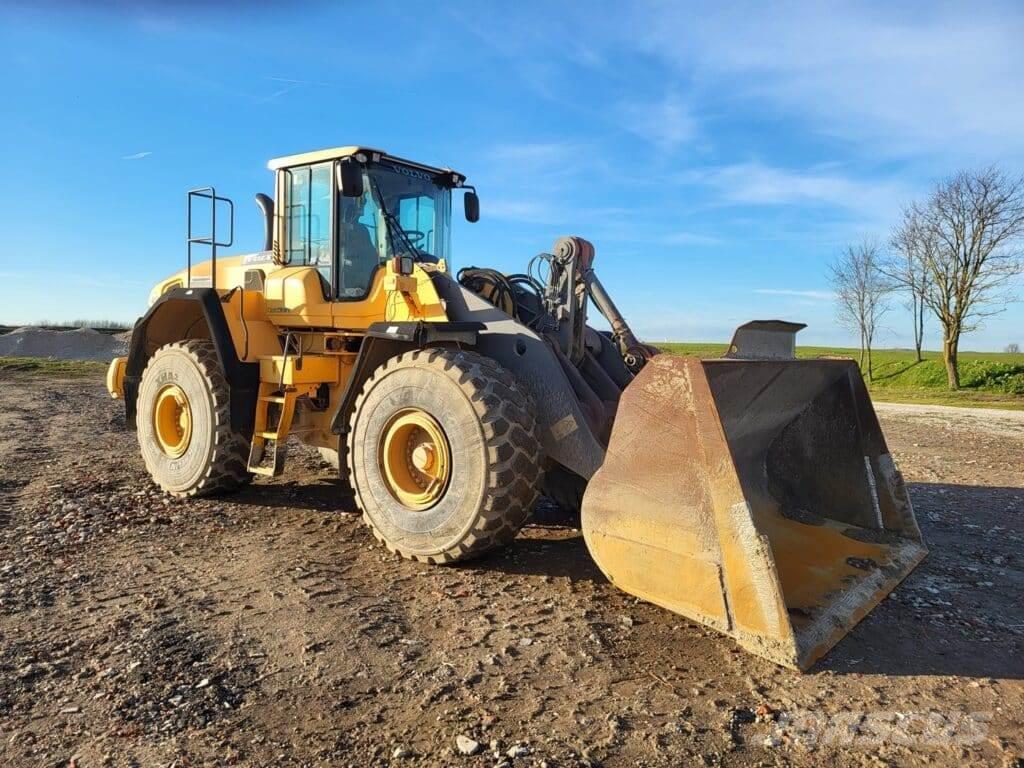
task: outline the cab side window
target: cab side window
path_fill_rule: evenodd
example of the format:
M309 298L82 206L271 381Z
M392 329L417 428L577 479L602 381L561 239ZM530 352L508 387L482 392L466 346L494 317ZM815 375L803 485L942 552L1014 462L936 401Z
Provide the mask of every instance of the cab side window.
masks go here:
M315 266L324 278L328 286L332 285L331 217L332 179L331 163L290 169L286 176L286 212L288 227L286 250L287 260L289 264Z

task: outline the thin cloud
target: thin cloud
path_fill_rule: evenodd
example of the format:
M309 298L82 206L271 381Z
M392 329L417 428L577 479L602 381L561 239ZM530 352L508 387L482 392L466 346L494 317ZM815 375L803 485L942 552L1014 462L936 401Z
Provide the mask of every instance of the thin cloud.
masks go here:
M279 89L267 96L256 99L256 103L264 103L272 101L296 89L296 86Z
M835 293L828 291L816 290L777 289L771 288L754 289L754 294L795 297L807 299L812 299L818 301L832 301L835 297Z
M855 213L871 222L889 220L894 212L915 196L915 191L899 182L879 180L862 180L838 173L832 166L818 166L808 169L790 169L766 165L759 162L745 162L692 170L680 175L680 182L706 185L716 191L724 202L757 206L814 205L835 207Z
M267 79L274 81L286 83L294 85L309 85L329 87L333 86L335 84L328 82L289 78L275 76L271 76Z
M483 206L486 216L498 219L508 220L531 223L554 223L554 219L548 206L533 201L492 199Z
M331 87L335 84L329 82L274 76L269 76L267 79L271 81L284 84L285 87L277 89L272 94L255 99L256 103L265 103L273 101L293 91L310 86L319 87Z
M1019 43L1020 14L1010 6L947 4L930 5L928 14L911 13L901 6L826 3L819 6L796 3L718 5L714 11L697 13L687 5L658 0L637 6L620 32L638 49L661 59L682 78L698 73L705 92L728 93L731 101L752 101L775 114L798 115L810 121L818 131L863 144L890 155L934 151L961 153L995 143L1024 148L1024 100L1019 99L1019 76L1024 60ZM658 16L658 24L649 24L651 14Z
M630 102L621 104L619 108L623 124L627 129L652 143L662 151L669 152L694 138L697 133L697 123L691 112L690 107L676 93L667 93L662 99L652 102Z
M141 151L136 153L124 156L121 157L121 160L130 161L140 160L150 156L153 154L151 151Z
M658 241L668 245L716 245L722 242L720 238L704 234L682 231L665 234Z
M563 163L570 159L574 161L578 155L579 146L571 142L529 142L514 144L500 144L494 147L490 153L495 160L502 163L527 163L544 167L549 167L556 163Z

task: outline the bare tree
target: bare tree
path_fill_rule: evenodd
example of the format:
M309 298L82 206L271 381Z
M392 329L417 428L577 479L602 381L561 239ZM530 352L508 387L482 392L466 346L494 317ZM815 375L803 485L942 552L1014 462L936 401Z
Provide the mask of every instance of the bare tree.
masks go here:
M875 240L865 239L859 243L847 246L831 265L831 281L838 303L837 310L839 322L860 335L860 365L862 369L866 368L868 380L872 380L873 373L871 355L872 345L879 321L888 309L886 297L893 288L892 282L881 269L881 248Z
M955 390L960 384L957 362L961 334L978 328L984 318L1003 311L1007 303L1015 298L1008 290L1014 277L1024 272L1024 260L1021 248L1024 235L1024 178L1008 176L998 169L992 167L976 172L962 171L937 184L927 201L914 209L921 225L936 246L926 259L931 284L924 300L938 318L943 330L943 352L949 388Z
M935 238L928 228L922 226L921 217L915 207L904 209L900 222L894 227L890 240L894 255L885 261L881 268L899 290L904 291L908 297L907 306L911 309L917 363L922 361L922 353L926 299L931 283L928 262L936 246Z
M1014 342L1009 344L1005 346L1004 352L1010 354L1019 354L1021 349L1018 343Z

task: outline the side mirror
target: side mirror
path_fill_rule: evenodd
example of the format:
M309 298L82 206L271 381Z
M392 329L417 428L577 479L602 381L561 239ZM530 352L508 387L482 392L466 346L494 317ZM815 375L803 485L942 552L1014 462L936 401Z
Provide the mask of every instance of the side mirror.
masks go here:
M343 159L337 163L337 185L342 195L346 197L359 197L363 195L363 177L361 165L350 159Z
M464 202L465 218L472 223L479 221L480 212L479 209L479 198L474 190L466 190L464 197Z

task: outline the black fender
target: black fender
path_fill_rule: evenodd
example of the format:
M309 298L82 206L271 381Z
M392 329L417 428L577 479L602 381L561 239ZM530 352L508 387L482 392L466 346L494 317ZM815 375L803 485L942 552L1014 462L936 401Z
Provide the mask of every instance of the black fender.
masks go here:
M355 401L365 382L380 365L390 358L411 350L434 346L455 345L465 347L476 347L479 331L483 330L484 324L477 322L437 322L407 321L403 322L378 322L370 325L362 341L352 372L332 421L332 432L336 434L346 432Z
M230 387L230 417L233 430L247 436L251 435L259 386L259 364L240 361L237 356L222 305L222 296L214 288L190 288L178 287L163 294L135 324L130 342L124 381L124 395L127 425L135 429L136 403L141 377L150 357L163 345L189 339L209 339L213 341L227 381Z
M575 367L564 358L556 347L532 329L518 322L444 273L433 273L434 287L445 303L448 316L458 320L479 322L485 326L477 342L477 351L501 364L529 391L536 405L540 440L547 456L582 478L589 479L603 462L606 448L601 439L611 414L598 412L604 407L598 402L589 407L577 392L570 377L581 377ZM586 385L579 387L579 392L587 392ZM591 391L589 397L597 399Z

